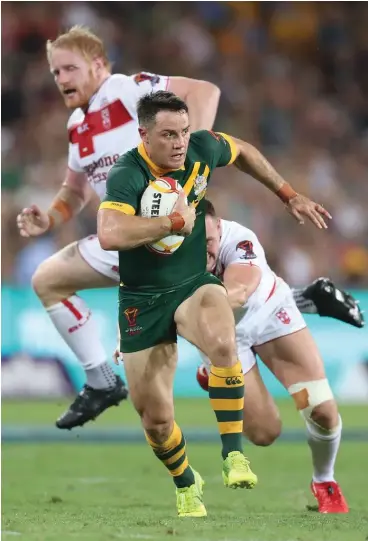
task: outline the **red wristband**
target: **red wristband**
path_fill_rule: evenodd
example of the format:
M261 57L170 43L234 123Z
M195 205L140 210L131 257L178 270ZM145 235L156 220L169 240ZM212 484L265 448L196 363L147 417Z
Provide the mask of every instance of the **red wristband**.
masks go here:
M276 194L285 204L289 203L290 200L298 195L295 191L289 184L285 182L281 187L276 193Z
M169 220L170 218L171 224L171 232L179 232L183 229L185 225L185 221L182 215L178 212L173 212L172 214L168 215Z

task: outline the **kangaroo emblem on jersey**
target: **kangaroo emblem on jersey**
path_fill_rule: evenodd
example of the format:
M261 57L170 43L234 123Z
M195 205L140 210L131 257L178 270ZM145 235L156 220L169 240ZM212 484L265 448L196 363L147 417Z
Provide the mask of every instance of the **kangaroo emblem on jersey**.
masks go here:
M194 192L196 196L196 202L198 202L205 196L207 185L207 179L204 175L199 175L195 178L194 183Z

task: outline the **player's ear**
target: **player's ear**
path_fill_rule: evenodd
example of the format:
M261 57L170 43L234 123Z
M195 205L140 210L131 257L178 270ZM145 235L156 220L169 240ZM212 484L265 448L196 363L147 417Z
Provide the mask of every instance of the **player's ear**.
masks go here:
M148 131L147 128L143 127L139 127L138 130L141 138L143 142L147 143L147 135Z
M103 69L104 65L103 59L99 57L95 57L94 59L93 57L93 62L95 67L97 71L101 71Z

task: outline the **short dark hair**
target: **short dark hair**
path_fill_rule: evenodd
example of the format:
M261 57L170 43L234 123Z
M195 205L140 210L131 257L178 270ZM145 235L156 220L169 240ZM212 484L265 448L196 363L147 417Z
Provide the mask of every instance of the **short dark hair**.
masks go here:
M207 199L204 200L205 209L205 213L206 217L208 215L212 217L217 217L215 209L212 203L212 202Z
M161 91L153 92L142 96L138 102L137 109L138 120L140 125L146 125L154 122L156 116L159 111L171 111L175 112L184 111L188 114L188 106L184 101L172 92L165 91Z

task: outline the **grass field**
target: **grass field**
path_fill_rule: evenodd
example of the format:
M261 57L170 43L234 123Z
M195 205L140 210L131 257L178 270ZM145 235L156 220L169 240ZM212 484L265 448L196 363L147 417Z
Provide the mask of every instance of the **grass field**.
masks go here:
M337 465L337 475L351 507L350 515L320 515L306 506L315 504L308 488L311 474L308 446L302 443L277 443L266 450L246 444L247 453L259 478L259 485L252 491L229 491L222 486L219 446L212 444L198 444L188 441L189 460L201 473L205 480L205 501L208 513L208 519L176 519L174 486L164 469L146 445L100 444L2 444L2 530L4 539L16 538L26 541L94 541L144 539L150 540L209 541L365 541L368 537L367 443L343 442ZM65 403L26 403L4 402L1 417L4 424L52 424ZM213 426L213 415L205 400L177 400L177 420L181 425L200 428ZM137 426L137 419L129 404L108 411L97 421L96 426ZM366 427L366 408L355 406L342 408L345 427ZM302 427L300 419L288 403L280 404L286 427Z
M54 425L56 419L70 404L71 400L59 400L57 401L4 401L2 405L2 424L8 424ZM175 400L176 419L179 424L190 427L214 427L214 415L207 398L187 399L179 398ZM119 426L136 427L140 426L137 414L129 401L125 401L119 408L114 407L109 409L90 426L98 427L111 426ZM368 407L360 405L340 405L340 411L346 428L367 428L367 415ZM285 428L303 428L303 423L291 400L282 400L277 403Z

